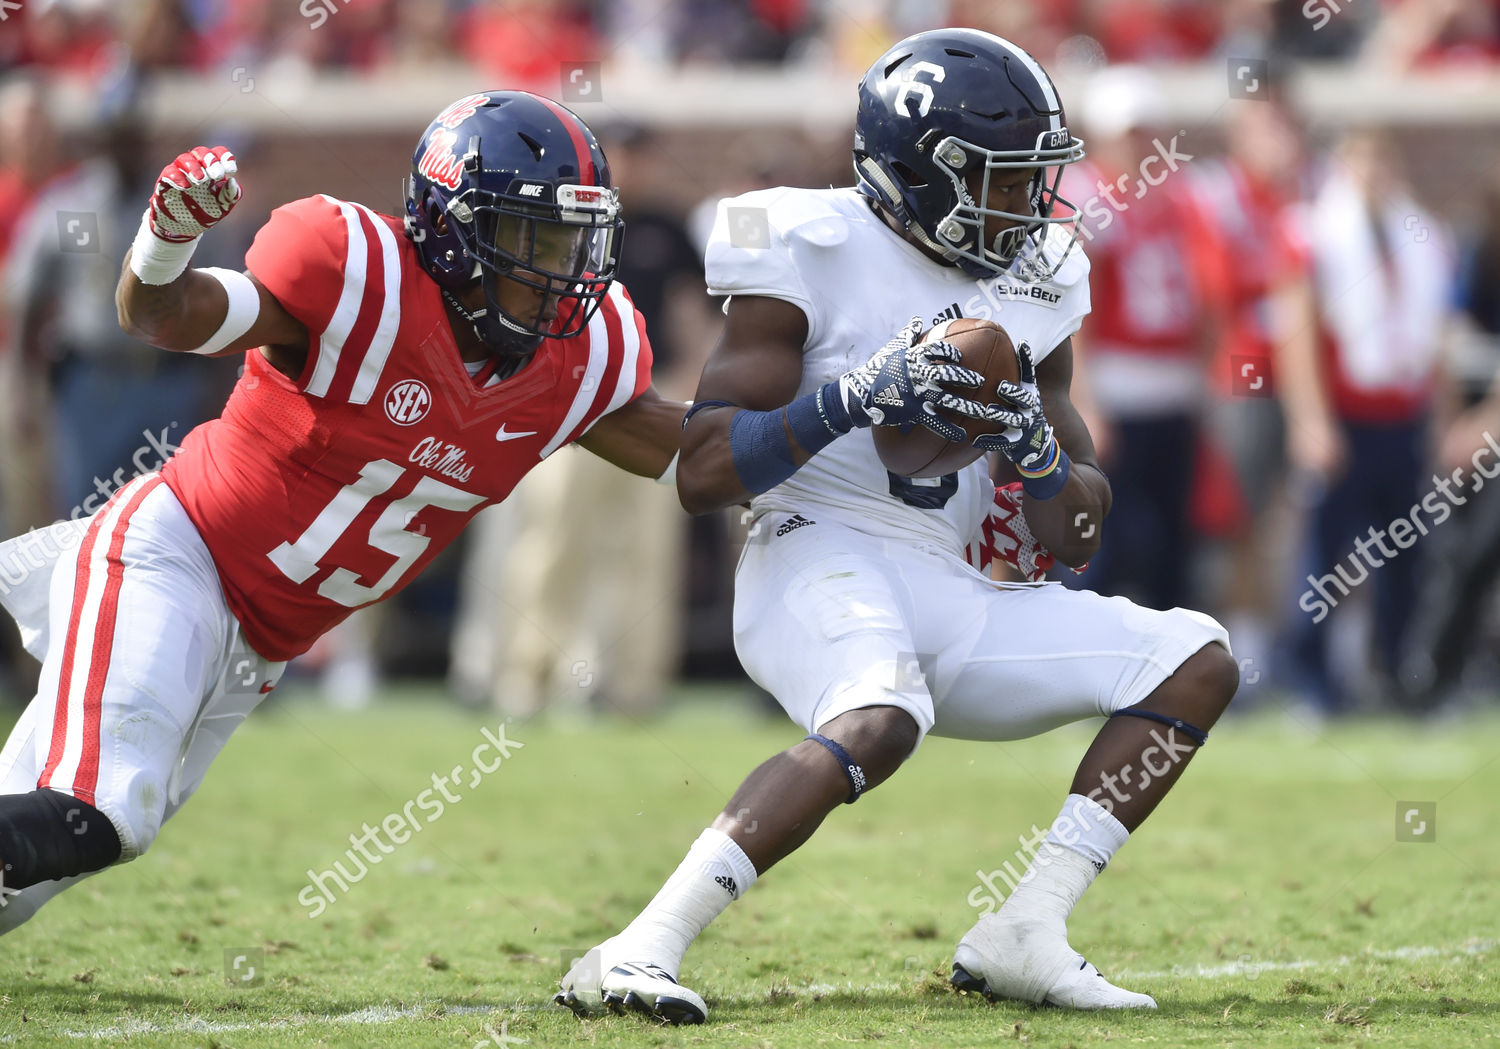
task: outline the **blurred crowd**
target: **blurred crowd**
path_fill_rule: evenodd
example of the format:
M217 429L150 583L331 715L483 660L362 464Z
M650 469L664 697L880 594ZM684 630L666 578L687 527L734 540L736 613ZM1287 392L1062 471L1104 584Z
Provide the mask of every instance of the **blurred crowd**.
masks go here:
M1013 37L1047 60L1094 68L1069 110L1090 154L1064 180L1092 266L1093 312L1076 338L1075 394L1116 494L1102 549L1086 572L1063 581L1162 607L1200 607L1226 622L1243 669L1245 705L1274 694L1316 717L1376 709L1440 710L1500 689L1496 576L1500 576L1500 484L1487 485L1482 461L1500 466L1500 176L1462 200L1434 199L1396 137L1379 129L1315 130L1283 101L1232 101L1192 136L1167 121L1149 64L1274 53L1389 67L1493 62L1500 53L1500 0L1204 0L1065 0L1044 4L898 0L402 0L30 0L0 28L0 66L23 65L28 75L0 80L0 480L0 517L6 535L95 506L137 470L154 469L192 425L218 412L237 364L183 358L133 343L114 324L113 283L159 164L127 93L106 93L86 135L57 135L46 86L54 73L129 82L163 68L193 71L276 58L365 71L446 62L458 51L493 80L548 89L558 62L607 53L613 61L837 63L856 71L893 38L938 24L971 24ZM388 672L446 673L457 695L525 718L548 708L648 713L681 674L735 675L727 621L740 514L688 520L667 489L624 476L570 448L480 519L467 543L377 617L357 617L310 654L332 696L357 706ZM685 197L672 129L599 128L625 200L628 232L622 278L649 321L659 390L688 399L720 321L702 286L702 245L718 198L777 183L822 185L847 179L847 143L693 137L691 150L722 149L721 181ZM261 185L251 212L205 239L196 264L240 267L249 236L285 194ZM392 183L406 162L399 143L389 152ZM25 691L24 661L12 660L13 690Z
M1138 68L1115 65L1093 78L1078 108L1090 157L1067 172L1063 190L1082 213L1081 238L1092 261L1093 309L1077 338L1080 400L1116 496L1098 557L1071 585L1132 597L1149 607L1203 607L1226 622L1242 667L1247 702L1276 688L1315 716L1395 707L1423 711L1461 703L1465 682L1490 691L1500 683L1481 637L1490 637L1500 536L1487 469L1500 474L1500 399L1492 394L1500 368L1500 287L1492 279L1500 241L1499 178L1474 205L1461 239L1414 192L1406 158L1387 131L1354 128L1315 144L1290 110L1270 102L1234 103L1225 110L1222 148L1204 152L1165 124L1153 80Z
M665 63L834 63L857 73L895 38L942 25L969 25L1025 42L1042 61L1085 64L1192 61L1223 55L1358 59L1390 68L1492 61L1500 54L1500 3L1495 0L1054 0L1036 4L975 0L25 0L0 36L0 67L21 64L101 77L127 47L146 68L200 71L285 61L381 72L451 63L458 55L486 74L515 83L550 81L561 62L611 59Z

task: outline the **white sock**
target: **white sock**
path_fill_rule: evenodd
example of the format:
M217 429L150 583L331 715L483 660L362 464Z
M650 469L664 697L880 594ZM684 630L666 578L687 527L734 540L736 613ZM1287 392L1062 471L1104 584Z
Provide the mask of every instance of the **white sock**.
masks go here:
M1129 837L1129 832L1099 804L1082 795L1070 794L1028 870L1002 907L1002 912L1011 917L1033 917L1063 926L1074 907L1097 875Z
M708 827L694 843L680 865L642 912L614 939L627 947L631 956L618 961L657 964L678 976L682 958L691 942L729 905L753 885L758 876L753 864L737 843L724 832Z
M1045 840L1080 853L1094 863L1097 870L1101 871L1129 838L1129 832L1111 812L1089 797L1070 793Z

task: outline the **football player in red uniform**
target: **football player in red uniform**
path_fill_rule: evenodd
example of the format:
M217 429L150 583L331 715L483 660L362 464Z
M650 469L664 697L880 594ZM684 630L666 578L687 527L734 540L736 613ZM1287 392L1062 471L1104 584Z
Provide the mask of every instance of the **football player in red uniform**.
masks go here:
M440 113L417 144L403 220L323 194L275 210L246 256L247 272L188 268L195 245L241 198L228 150L197 148L165 167L120 278L116 296L124 329L164 349L216 357L246 353L245 370L221 417L193 431L163 470L134 479L88 519L63 522L0 546L0 559L38 566L0 596L43 666L39 690L0 754L0 933L15 927L78 879L140 855L195 789L232 732L276 684L285 663L357 608L384 599L411 581L483 506L503 500L526 471L571 441L634 473L671 481L684 405L664 400L652 390L646 326L615 276L622 224L606 158L580 118L548 99L517 91L467 95Z

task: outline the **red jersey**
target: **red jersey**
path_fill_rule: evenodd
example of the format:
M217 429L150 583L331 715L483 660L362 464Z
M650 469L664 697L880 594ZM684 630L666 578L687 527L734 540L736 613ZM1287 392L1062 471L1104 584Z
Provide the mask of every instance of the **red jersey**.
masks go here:
M1082 240L1091 262L1092 309L1086 328L1091 353L1123 353L1191 360L1199 359L1204 317L1221 275L1208 250L1202 218L1192 200L1169 178L1153 187L1140 180L1124 181L1124 190L1114 193L1119 206L1111 206L1099 187L1111 185L1099 177L1099 169L1084 163L1072 175L1074 199L1091 201L1084 211Z
M1235 391L1247 365L1263 380L1267 394L1274 388L1276 334L1272 318L1274 294L1293 280L1306 278L1309 260L1296 232L1292 209L1286 196L1229 159L1193 168L1191 184L1204 212L1212 216L1211 225L1215 251L1223 261L1221 268L1226 275L1220 305L1224 326L1214 367L1214 388L1226 397Z
M254 650L272 661L295 657L356 608L384 599L411 581L484 506L502 500L531 468L649 387L651 354L643 320L616 282L584 332L573 339L546 339L521 373L482 389L464 368L437 285L425 272L398 219L323 195L297 201L275 211L247 253L247 268L310 333L306 365L295 381L279 373L258 351L247 354L245 369L220 418L194 429L162 471L216 561L226 598Z

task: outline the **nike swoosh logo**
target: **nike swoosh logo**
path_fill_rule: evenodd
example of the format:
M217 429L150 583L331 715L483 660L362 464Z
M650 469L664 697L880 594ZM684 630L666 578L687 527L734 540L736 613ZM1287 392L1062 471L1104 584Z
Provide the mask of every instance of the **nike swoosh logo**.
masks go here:
M537 431L519 431L513 432L507 431L505 425L502 424L495 436L496 440L502 442L530 436L536 435Z

